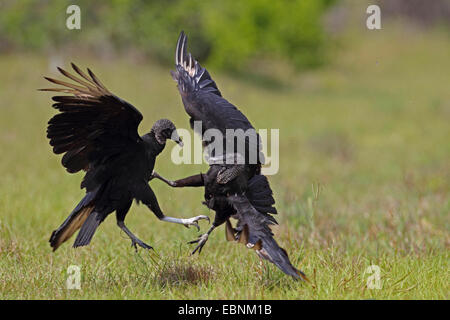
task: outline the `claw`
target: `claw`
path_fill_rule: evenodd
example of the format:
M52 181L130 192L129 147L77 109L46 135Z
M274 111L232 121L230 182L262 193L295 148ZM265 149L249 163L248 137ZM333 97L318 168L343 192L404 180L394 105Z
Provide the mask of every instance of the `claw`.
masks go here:
M141 241L142 242L140 242L133 240L132 239L132 243L131 246L135 248L136 252L138 252L138 250L137 245L138 245L143 248L148 250L152 249L153 251L153 247L152 247Z
M189 224L185 224L183 225L187 228L190 228L191 225L196 227L199 232L200 230L200 228L197 222L194 222Z
M191 254L192 255L194 255L198 250L198 254L200 254L202 250L203 247L207 241L209 236L208 236L207 232L206 234L204 234L197 239L187 242L189 243L187 244L191 244L198 243L198 244Z
M200 231L200 227L197 222L198 221L202 219L208 220L209 224L210 223L210 219L208 216L202 215L200 215L189 219L185 219L185 221L184 226L188 228L192 225L196 227L198 231Z
M131 247L134 247L136 252L138 252L136 242L133 240L132 239Z

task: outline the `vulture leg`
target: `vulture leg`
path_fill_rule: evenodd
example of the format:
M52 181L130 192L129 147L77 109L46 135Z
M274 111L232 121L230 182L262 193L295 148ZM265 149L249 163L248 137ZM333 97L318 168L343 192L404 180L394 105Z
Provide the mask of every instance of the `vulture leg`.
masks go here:
M198 239L188 242L188 244L193 244L198 243L197 247L195 248L191 254L192 255L196 253L198 251L199 255L201 252L203 247L206 243L209 237L209 234L216 228L221 225L226 221L227 221L228 217L228 216L223 214L226 212L218 211L220 212L216 212L216 215L213 223L209 230L205 234L201 235Z
M200 187L204 186L203 174L198 174L174 181L169 180L159 175L157 172L153 171L152 176L152 178L156 178L163 181L167 184L172 187Z
M204 215L200 215L190 218L186 219L180 218L176 218L164 216L164 217L159 219L162 221L173 223L182 224L186 227L189 228L191 225L196 227L199 232L200 228L197 222L203 219L210 221L209 217Z
M117 224L128 236L131 240L132 241L132 245L136 250L137 252L137 245L145 249L154 249L149 245L148 245L134 235L125 225L124 220L127 213L133 201L129 201L128 203L121 208L116 211Z
M148 184L142 184L136 189L135 195L136 199L143 203L162 221L173 223L181 224L188 228L191 226L195 226L199 231L200 228L197 222L203 219L210 221L209 216L201 215L190 218L177 218L166 216L164 214L159 206L157 199L154 193Z
M175 182L167 179L161 176L155 171L153 171L152 174L151 179L156 178L164 182L170 186L173 187L175 187Z
M209 234L217 227L213 224L207 232L199 237L198 239L188 242L188 244L193 244L198 243L197 247L195 248L191 254L192 255L193 255L198 251L199 255L201 252L203 247L206 243L209 237Z
M153 249L151 246L145 243L134 235L129 229L125 226L124 221L119 221L118 219L117 224L128 236L131 240L132 241L132 245L135 249L137 252L137 245L145 249Z

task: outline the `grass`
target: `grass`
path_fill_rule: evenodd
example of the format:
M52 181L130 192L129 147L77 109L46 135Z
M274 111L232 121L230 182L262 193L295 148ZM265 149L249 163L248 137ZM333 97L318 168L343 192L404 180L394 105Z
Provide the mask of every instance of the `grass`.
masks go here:
M0 299L364 299L449 299L450 125L450 67L448 34L440 32L414 33L397 28L385 32L370 32L346 37L344 49L337 50L332 64L320 70L286 76L284 85L273 90L212 72L225 96L241 108L257 128L280 128L280 169L278 174L269 178L276 197L280 225L275 231L279 242L290 254L291 260L307 274L314 286L293 281L270 264L261 264L256 255L243 246L226 242L223 227L215 231L200 256L188 256L193 247L185 243L197 237L196 230L160 222L145 207L134 204L126 220L130 229L155 248L157 252L134 251L125 235L118 230L113 215L101 225L90 246L75 250L71 248L72 240L52 254L48 242L49 235L65 218L84 194L78 187L83 175L68 175L60 164L60 157L53 155L45 137L46 123L54 112L50 106L50 96L35 89L46 85L41 76L50 74L47 57L28 54L0 56L0 94L1 98L0 143ZM135 62L127 58L106 60L70 52L61 58L66 67L70 61L93 68L110 90L137 106L145 116L140 131L146 132L155 120L164 117L172 118L178 127L188 128L188 120L167 69L147 61ZM202 190L172 190L158 181L151 181L165 213L185 217L209 212L201 205ZM161 175L176 178L204 170L204 165L176 166L170 162L170 150L166 150L158 159L156 167ZM71 264L81 267L81 290L66 290L67 269ZM381 289L368 289L366 268L375 264L381 268Z

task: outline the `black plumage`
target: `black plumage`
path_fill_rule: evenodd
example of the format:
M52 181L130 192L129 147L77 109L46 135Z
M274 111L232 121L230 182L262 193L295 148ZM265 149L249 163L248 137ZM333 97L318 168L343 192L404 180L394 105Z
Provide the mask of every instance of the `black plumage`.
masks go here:
M192 128L195 121L201 123L202 132L197 132L204 138L205 131L213 129L220 131L224 137L223 142L224 148L229 144L234 147L234 152L241 153L247 163L252 164L252 170L258 173L260 169L260 165L264 163L264 158L261 148L260 138L252 125L245 115L235 106L223 98L215 82L211 77L207 70L198 63L186 49L187 43L187 37L182 31L177 43L175 58L175 71L171 72L173 78L177 83L185 110L190 117L190 124ZM236 144L233 144L234 139L227 138L227 129L240 130L246 134L245 139L245 150L244 154L238 149ZM211 154L210 152L209 157L225 156L223 154ZM203 140L203 145L208 146L210 141Z
M259 138L255 131L254 136L248 135L245 140L244 154L236 145L232 153L208 154L208 159L210 167L207 173L193 176L175 181L170 181L158 176L174 187L195 186L205 186L205 204L216 213L214 221L208 232L190 243L199 243L192 253L201 251L213 229L226 222L226 235L228 240L236 240L255 250L259 256L272 262L284 272L296 278L306 279L305 275L299 270L293 267L285 250L279 247L274 239L270 226L277 223L271 214L276 214L275 203L267 178L261 174L261 166L264 162L264 157L261 150ZM227 129L255 130L252 125L242 112L223 97L216 84L207 71L186 51L187 41L186 35L182 32L178 40L175 60L176 70L172 72L172 77L176 82L186 111L190 117L191 126L195 121L200 121L202 125L202 137L207 129L216 129L223 133L224 145L236 142L230 141L226 133ZM237 218L238 222L234 229L231 224L229 217ZM250 157L252 153L256 156L252 162ZM204 145L208 146L208 141L204 141Z
M73 247L83 246L89 244L99 224L111 213L116 211L117 224L130 238L134 247L152 248L132 234L124 224L124 220L134 199L147 205L160 220L198 227L197 221L208 217L200 216L189 219L178 219L165 216L159 206L156 196L148 184L152 178L156 157L163 151L167 139L171 139L178 143L182 143L171 120L163 119L156 121L149 133L139 137L138 126L143 118L142 114L133 106L110 92L88 68L88 75L72 63L76 76L58 67L58 71L76 83L66 82L46 77L47 80L63 87L40 90L66 93L71 95L53 97L53 107L59 111L48 123L47 134L55 154L63 154L62 164L70 174L84 170L86 173L80 187L86 189L86 195L59 228L52 233L50 240L51 247L55 250L80 228Z

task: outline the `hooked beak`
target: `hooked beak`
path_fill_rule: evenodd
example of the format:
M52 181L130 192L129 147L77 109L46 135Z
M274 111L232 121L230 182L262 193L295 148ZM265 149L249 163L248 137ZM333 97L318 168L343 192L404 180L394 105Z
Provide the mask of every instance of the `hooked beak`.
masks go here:
M171 139L175 142L181 147L185 146L184 145L182 139L181 139L176 131L173 131L171 138Z
M178 138L177 142L176 140L175 142L181 147L185 146L184 145L183 140L182 142L181 138Z

